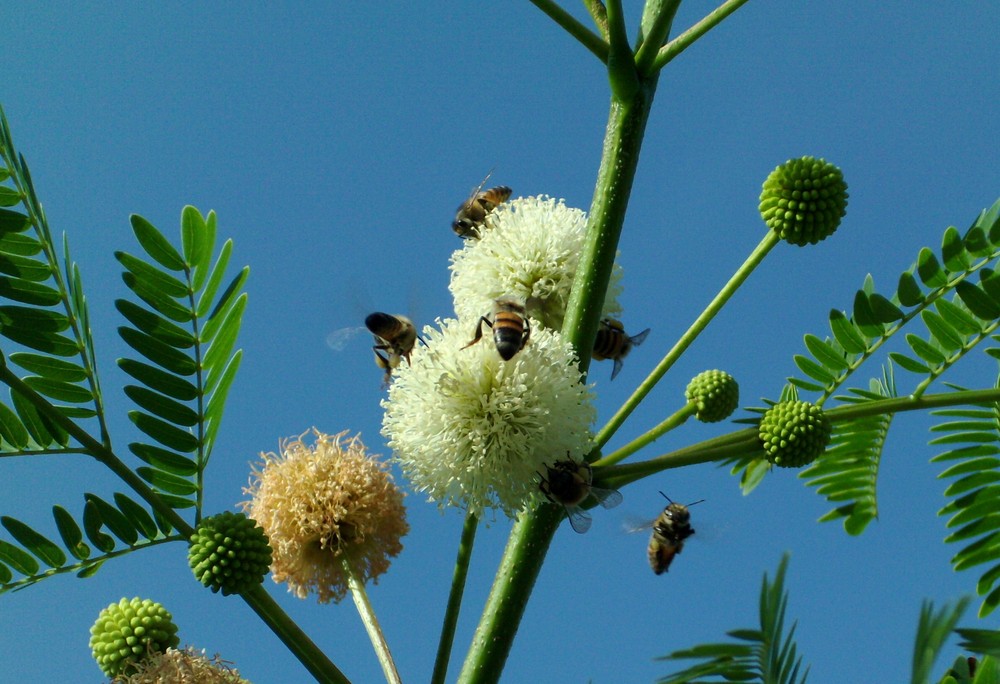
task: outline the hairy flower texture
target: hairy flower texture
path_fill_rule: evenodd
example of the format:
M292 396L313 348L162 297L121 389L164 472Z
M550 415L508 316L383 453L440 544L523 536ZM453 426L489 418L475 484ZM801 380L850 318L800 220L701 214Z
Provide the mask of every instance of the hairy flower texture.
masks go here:
M528 303L528 313L550 329L561 329L571 287L584 245L587 216L582 210L565 206L563 201L544 196L516 198L499 206L488 216L488 226L478 240L466 240L463 248L456 251L451 258L451 281L449 287L455 302L455 310L459 320L468 321L490 314L495 300L502 297L515 297ZM603 310L604 315L617 316L622 311L617 299L621 291L621 267L615 264Z
M478 514L488 509L500 509L510 517L538 496L538 473L545 473L545 465L571 457L578 460L591 449L590 427L596 415L589 389L582 384L571 345L564 341L560 334L532 324L530 340L508 361L502 360L490 335L464 349L473 337L476 326L447 319L436 329L427 326L422 334L428 345L412 357L412 366L400 365L386 400L382 431L412 486L443 506L454 505Z
M134 673L129 675L120 675L113 680L114 684L222 684L249 684L248 680L242 678L237 670L229 668L227 663L217 655L210 659L203 652L199 653L189 647L181 650L170 648L163 653L155 653L147 659L136 664Z
M272 453L262 454L263 463L253 471L254 480L246 491L253 499L242 506L265 530L273 551L272 577L277 582L288 582L289 590L304 599L310 591L317 592L320 603L339 602L346 594L349 579L341 562L343 553L360 582L374 581L389 568L390 560L403 549L400 540L408 531L402 493L393 482L386 465L369 456L358 436L346 440L346 432L331 436L314 430L316 444L309 446L300 438L283 442L280 455Z

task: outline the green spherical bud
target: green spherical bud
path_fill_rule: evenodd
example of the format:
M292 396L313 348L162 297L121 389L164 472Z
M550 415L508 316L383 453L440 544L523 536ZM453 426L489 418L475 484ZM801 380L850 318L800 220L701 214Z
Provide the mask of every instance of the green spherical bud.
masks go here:
M770 462L781 467L801 467L810 463L823 453L830 440L832 425L820 407L804 401L788 401L775 404L763 415L758 430L758 437Z
M775 168L764 182L760 199L759 210L764 221L782 239L794 245L814 244L834 233L846 211L848 193L841 169L823 160L807 156L797 159L790 160Z
M195 576L201 583L215 592L221 591L223 595L238 593L261 584L272 562L271 549L263 529L243 513L225 512L203 519L192 536L188 554L189 564Z
M159 603L137 597L130 600L123 598L116 604L111 604L101 611L91 630L90 646L94 657L103 672L109 677L114 677L128 669L131 664L140 660L155 652L161 652L178 645L177 628L170 613Z
M697 406L696 418L702 422L718 422L730 416L737 407L739 399L739 389L738 384L732 376L722 370L708 370L699 374L692 379L685 390L685 396L688 402L695 402Z

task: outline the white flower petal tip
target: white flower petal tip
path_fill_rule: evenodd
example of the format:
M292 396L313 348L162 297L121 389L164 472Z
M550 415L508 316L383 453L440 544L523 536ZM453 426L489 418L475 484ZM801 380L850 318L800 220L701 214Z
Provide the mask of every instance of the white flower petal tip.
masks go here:
M455 302L455 310L460 321L474 320L489 313L495 299L512 295L528 303L530 314L538 318L545 327L556 330L561 329L569 294L585 241L587 214L582 210L566 206L564 201L542 195L516 198L497 207L488 217L487 226L479 240L470 240L451 256L451 281L449 287ZM618 316L622 311L617 299L622 289L620 284L622 269L615 264L603 310L604 316Z
M384 406L383 432L402 470L414 488L442 506L455 506L480 514L490 509L499 510L511 517L539 496L538 473L545 473L545 463L566 458L567 452L579 459L591 449L591 426L596 416L589 387L582 384L572 347L558 334L533 323L529 342L509 361L502 360L487 327L480 341L470 346L476 326L449 319L423 331L427 346L414 352L411 365L399 367Z

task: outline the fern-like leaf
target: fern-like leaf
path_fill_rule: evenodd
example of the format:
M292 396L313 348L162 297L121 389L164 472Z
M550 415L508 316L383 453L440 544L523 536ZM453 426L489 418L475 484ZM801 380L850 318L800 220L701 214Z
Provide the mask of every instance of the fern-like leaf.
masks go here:
M932 413L946 420L933 426L931 431L940 435L930 442L935 445L947 445L947 449L932 458L932 462L952 464L938 476L951 481L944 494L951 500L938 514L949 517L947 528L953 531L944 541L965 544L951 559L955 571L987 565L977 584L977 593L984 598L979 609L980 618L990 614L1000 603L1000 521L997 513L1000 509L1000 456L1000 405L973 407L963 409L942 409Z
M115 305L129 324L118 329L124 341L143 358L119 359L119 366L140 384L127 385L124 392L138 407L127 415L151 442L129 444L130 450L147 464L135 470L174 509L195 506L200 498L202 474L210 455L226 398L240 361L240 353L234 349L247 298L241 291L248 270L242 269L225 288L221 288L232 245L227 241L213 266L212 255L217 223L213 212L204 218L193 206L184 208L181 218L182 248L178 251L154 225L138 215L131 218L134 233L148 260L122 252L115 254L125 269L123 279L139 301L118 300ZM137 526L141 533L152 532L151 525Z
M8 516L0 516L0 522L13 541L0 539L0 593L24 588L52 576L74 573L81 577L93 576L106 560L129 553L146 546L185 540L180 534L170 534L169 527L162 529L143 505L121 493L115 493L113 504L93 494L86 494L82 525L62 506L53 506L53 516L62 546L22 521ZM94 556L90 545L84 542L84 534L101 553Z
M779 564L774 582L770 584L766 574L763 580L759 603L759 629L734 630L727 633L735 642L707 644L671 653L659 660L702 660L698 664L660 679L660 684L689 684L693 682L760 682L764 684L787 684L806 683L808 668L802 671L802 658L798 654L794 639L795 623L785 635L784 624L788 596L784 589L784 579L789 559L786 553Z
M843 519L844 528L850 535L859 535L878 514L876 488L881 457L892 418L891 414L870 415L835 423L829 446L823 454L798 475L836 507L821 517L820 522ZM891 373L886 373L883 381L872 379L868 392L852 389L852 396L837 397L845 403L859 404L895 396Z
M968 605L968 598L963 598L954 605L946 605L936 612L931 601L925 601L922 605L915 642L912 664L911 684L929 684L934 663L952 631Z

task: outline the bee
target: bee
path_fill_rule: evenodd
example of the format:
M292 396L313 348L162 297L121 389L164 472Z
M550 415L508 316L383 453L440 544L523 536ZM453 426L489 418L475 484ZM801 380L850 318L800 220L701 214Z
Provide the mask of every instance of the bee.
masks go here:
M538 487L551 502L563 505L572 527L578 533L584 533L590 528L592 521L590 515L578 506L591 495L605 508L613 508L622 502L623 496L616 490L592 486L592 467L584 461L579 463L569 458L565 460L556 462L551 466L547 466L547 475L542 477Z
M494 341L498 352L505 361L509 360L526 345L530 336L530 324L525 311L525 306L514 298L505 297L495 300L493 308L493 322L486 316L482 316L479 321L474 339L462 349L466 348L478 342L482 336L482 327L484 323L492 328Z
M690 516L688 508L705 500L700 500L691 504L685 505L674 502L664 494L660 492L669 503L657 519L652 523L652 532L647 551L649 563L655 574L660 575L667 571L675 555L681 553L686 539L694 534L695 530L690 526Z
M642 344L650 332L649 328L631 337L627 336L622 323L617 320L608 318L601 321L595 340L592 358L598 360L613 359L614 363L611 379L612 381L622 368L624 357L628 354L632 347Z
M416 328L410 319L401 315L393 315L380 312L376 312L366 316L365 325L374 337L375 343L372 348L374 352L376 365L385 372L384 380L387 384L391 377L392 370L398 367L401 359L405 359L409 365L410 356L418 338Z
M485 190L481 190L492 173L492 170L471 194L468 199L459 206L454 220L452 224L453 231L460 237L466 239L470 238L477 239L481 236L480 228L484 226L488 214L509 198L512 193L512 188L505 186L498 186Z

